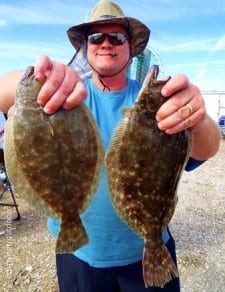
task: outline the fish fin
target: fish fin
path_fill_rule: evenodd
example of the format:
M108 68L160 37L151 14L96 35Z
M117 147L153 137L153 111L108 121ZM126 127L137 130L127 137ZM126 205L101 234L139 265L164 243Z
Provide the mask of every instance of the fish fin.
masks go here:
M62 253L72 253L79 248L88 243L88 237L86 232L80 220L77 222L73 223L70 221L68 225L68 221L64 220L62 220L60 231L57 239L56 246L56 252L57 254Z
M120 146L122 142L122 138L126 124L126 122L124 118L123 120L119 122L116 128L114 129L113 134L111 139L110 144L105 156L105 162L109 169L111 167L111 163L114 165L116 165L118 161L117 153L119 153Z
M174 278L179 276L177 267L174 262L171 255L168 250L164 243L162 243L159 247L155 248L150 247L147 240L146 240L145 244L142 265L143 263L143 275L145 286L146 288L152 286L160 287L163 288L167 282L171 281Z
M124 116L128 115L131 109L131 107L125 106L121 108L121 111Z

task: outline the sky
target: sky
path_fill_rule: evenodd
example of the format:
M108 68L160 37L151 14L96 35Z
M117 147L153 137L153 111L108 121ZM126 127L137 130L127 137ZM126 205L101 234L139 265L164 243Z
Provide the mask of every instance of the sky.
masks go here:
M146 24L151 30L151 36L148 46L152 51L152 62L160 64L161 70L165 76L185 73L189 78L191 82L196 84L205 95L207 107L213 117L218 116L218 104L225 107L225 55L225 0L188 0L184 1L178 0L114 0L123 10L126 15L137 18ZM74 49L68 39L66 32L69 27L84 21L90 16L91 10L98 1L92 0L87 1L63 0L38 0L0 0L0 76L7 71L24 68L34 64L39 55L45 54L54 59L67 64L74 54ZM216 91L215 95L208 95L208 91Z

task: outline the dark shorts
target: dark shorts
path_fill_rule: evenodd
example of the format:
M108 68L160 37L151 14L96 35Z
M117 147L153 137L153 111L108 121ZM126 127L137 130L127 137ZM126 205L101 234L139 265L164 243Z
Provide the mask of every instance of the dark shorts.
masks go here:
M109 268L98 268L92 267L77 258L72 254L56 254L56 260L59 289L60 292L145 292L150 291L154 292L161 291L180 292L180 287L179 278L174 278L171 282L167 283L163 289L154 287L146 288L145 289L142 274L142 262L140 261L129 265ZM175 262L176 262L175 244L172 235L166 245L170 252Z

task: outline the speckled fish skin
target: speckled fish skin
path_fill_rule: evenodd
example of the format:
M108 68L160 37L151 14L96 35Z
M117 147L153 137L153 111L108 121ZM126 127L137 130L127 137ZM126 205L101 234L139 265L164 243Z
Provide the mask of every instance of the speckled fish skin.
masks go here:
M61 228L57 239L56 248L56 253L74 252L75 250L88 242L87 235L83 227L79 216L87 207L93 197L98 185L99 176L104 157L104 151L98 130L95 121L87 107L83 103L71 110L59 109L54 115L49 115L45 114L42 107L38 105L36 99L43 82L37 81L33 76L34 68L30 66L18 86L15 105L10 111L9 118L6 126L5 149L6 156L5 161L6 166L9 177L16 190L22 195L35 207L45 212L49 216L53 215L57 218L61 220Z
M169 252L162 239L162 232L168 225L173 215L177 200L176 191L178 182L188 158L190 150L190 137L188 131L184 131L173 135L169 135L164 132L159 130L155 117L158 110L165 100L161 93L162 86L169 80L157 80L159 69L157 65L153 65L147 75L137 100L133 107L125 112L125 117L116 129L112 138L111 144L106 154L106 163L110 193L112 202L119 216L127 223L130 228L144 239L143 264L143 275L145 286L153 286L162 287L174 277L178 277L178 270Z

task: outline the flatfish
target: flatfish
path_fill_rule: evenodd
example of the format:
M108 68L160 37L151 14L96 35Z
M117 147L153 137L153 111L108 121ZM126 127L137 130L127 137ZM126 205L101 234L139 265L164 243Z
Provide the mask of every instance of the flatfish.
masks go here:
M163 86L168 80L157 80L159 69L157 65L153 65L150 69L145 79L137 100L132 108L124 110L125 117L119 124L114 133L105 160L107 169L108 181L112 203L117 213L128 225L131 229L143 238L144 242L143 261L143 275L145 286L155 286L162 287L174 277L178 277L178 270L169 252L162 239L162 233L168 225L173 215L177 200L176 190L178 182L189 155L191 142L190 136L188 131L183 131L177 134L171 135L159 130L155 116L159 108L165 100L161 94L161 90Z
M57 218L61 221L61 227L56 244L56 253L74 252L75 250L88 242L88 238L85 230L81 222L79 214L85 210L92 199L97 188L98 184L101 167L104 159L104 152L98 128L94 119L91 113L83 103L71 110L65 110L61 108L55 113L51 115L45 114L42 107L37 104L36 98L44 82L37 81L34 77L34 67L29 67L20 82L17 89L15 105L10 109L5 131L4 143L5 159L6 168L11 182L19 193L29 202L35 207L43 212L47 215Z

